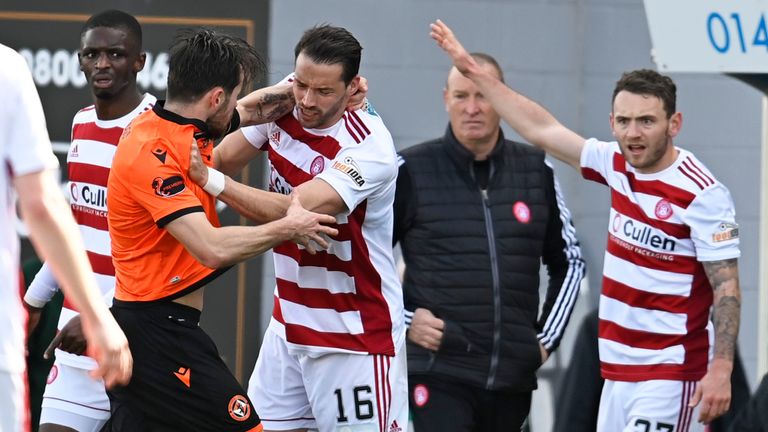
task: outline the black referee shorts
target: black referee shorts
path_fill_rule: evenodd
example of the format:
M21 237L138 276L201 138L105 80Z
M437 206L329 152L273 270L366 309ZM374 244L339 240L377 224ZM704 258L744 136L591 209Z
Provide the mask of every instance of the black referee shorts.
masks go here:
M128 339L134 362L132 379L128 385L109 390L112 418L103 431L140 432L190 431L233 432L261 431L260 420L245 392L222 360L213 341L199 326L200 310L171 302L145 304L116 302L111 311Z

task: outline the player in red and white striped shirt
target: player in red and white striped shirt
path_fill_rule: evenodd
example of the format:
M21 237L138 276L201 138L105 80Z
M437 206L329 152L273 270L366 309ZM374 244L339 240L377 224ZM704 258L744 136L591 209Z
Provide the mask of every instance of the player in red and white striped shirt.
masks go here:
M145 56L141 49L141 28L134 17L121 11L105 11L91 17L83 26L79 56L81 67L91 88L95 104L78 111L73 120L70 149L67 156L70 206L83 238L86 251L95 277L105 302L111 306L115 283L115 273L111 256L111 245L107 224L107 181L116 147L124 128L137 116L152 107L156 100L154 96L141 93L136 84L136 75L143 68ZM80 431L99 430L110 414L110 405L102 382L91 379L87 373L96 367L95 360L82 354L85 347L80 339L79 318L67 325L79 313L66 297L58 324L63 349L55 349L56 361L48 378L41 417L41 432L54 431L63 426ZM60 289L48 265L44 264L32 283L25 297L25 302L34 308L40 308Z
M245 128L228 136L215 151L216 165L227 173L235 173L261 151L267 152L270 163L270 190L279 194L255 190L226 179L225 188L219 198L245 215L261 222L280 216L289 200L287 196L295 187L305 208L337 216L339 235L329 239L330 247L314 254L292 243L284 243L273 248L277 283L273 314L247 391L267 430L319 429L323 431L349 427L353 430L402 431L407 429L407 381L404 346L405 333L402 294L392 254L393 199L397 171L396 154L390 133L372 107L346 112L349 99L359 88L360 47L356 39L343 28L323 26L308 30L297 45L293 92L297 107L273 123Z
M611 128L618 142L608 143L585 139L562 125L541 106L517 93L480 68L443 22L433 23L431 36L449 55L457 68L480 87L500 115L524 138L581 171L584 177L609 185L612 200L600 308L599 346L602 374L606 380L602 394L597 430L603 432L646 430L696 431L728 409L730 402L730 377L739 324L740 298L738 275L738 229L731 194L690 152L674 146L673 141L682 127L682 115L675 110L676 88L671 79L648 69L625 73L614 88ZM713 305L714 327L709 317Z

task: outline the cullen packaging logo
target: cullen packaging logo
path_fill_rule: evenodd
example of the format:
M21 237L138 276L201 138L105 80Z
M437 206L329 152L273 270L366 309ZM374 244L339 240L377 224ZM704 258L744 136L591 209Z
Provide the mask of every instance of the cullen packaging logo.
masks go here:
M653 228L628 218L622 218L622 215L616 214L612 222L612 231L616 234L620 234L625 239L631 239L642 245L648 246L670 252L675 251L676 241L673 237L663 236L655 233Z
M74 205L86 205L89 207L106 210L107 204L107 190L102 187L87 184L85 185L79 184L75 182L70 182L70 191L71 203Z

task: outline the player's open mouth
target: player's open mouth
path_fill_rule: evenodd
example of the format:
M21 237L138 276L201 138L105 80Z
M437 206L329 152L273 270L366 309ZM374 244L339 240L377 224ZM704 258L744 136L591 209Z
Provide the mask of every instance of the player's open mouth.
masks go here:
M105 77L100 77L98 78L94 78L93 83L95 87L102 88L106 88L111 86L112 82L113 82L111 78Z

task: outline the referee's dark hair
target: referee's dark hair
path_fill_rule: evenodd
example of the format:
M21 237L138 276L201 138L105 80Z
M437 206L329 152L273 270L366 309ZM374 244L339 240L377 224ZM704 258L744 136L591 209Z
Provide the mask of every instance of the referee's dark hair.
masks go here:
M262 76L265 70L264 61L257 51L244 40L206 28L185 29L178 32L170 48L170 53L167 95L168 99L186 103L193 102L215 87L221 87L228 93L232 92L242 79L244 89Z
M118 10L107 10L93 15L86 21L81 29L80 35L81 39L88 30L99 27L124 29L129 36L136 42L136 47L140 52L143 43L141 26L135 17L125 12Z
M327 25L314 26L306 31L295 47L295 59L302 53L318 64L342 64L342 79L347 86L358 73L360 64L362 47L354 36L344 28Z

